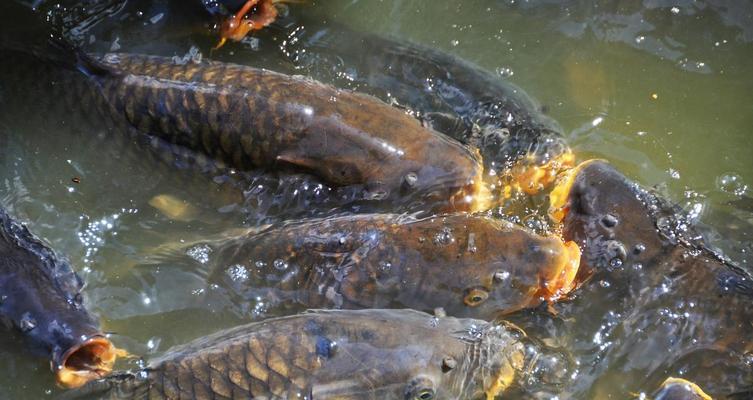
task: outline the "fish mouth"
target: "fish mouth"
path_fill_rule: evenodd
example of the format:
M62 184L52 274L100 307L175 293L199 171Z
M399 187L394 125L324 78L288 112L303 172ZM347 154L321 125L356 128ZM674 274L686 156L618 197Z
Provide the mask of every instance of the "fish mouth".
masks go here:
M487 184L483 180L483 171L480 167L477 175L465 186L459 190L451 197L450 202L454 210L463 211L467 211L471 213L486 211L493 207L493 195Z
M580 163L575 167L560 173L556 179L555 185L552 190L549 196L549 204L548 215L555 223L562 223L570 209L571 192L576 179L582 170L594 163L607 161L597 159L593 159Z
M511 185L511 189L505 189L505 191L514 189L525 193L529 195L536 195L554 182L560 172L570 169L574 166L575 156L569 149L555 157L548 160L542 164L535 164L535 155L530 155L516 163L513 167L510 172L513 178Z
M112 370L117 357L126 355L124 351L116 348L109 339L101 335L96 335L69 349L62 356L59 362L53 363L53 369L56 375L56 380L59 385L65 388L77 388L89 382L103 377L109 374Z
M706 400L712 400L712 397L705 393L697 384L681 378L669 377L662 384L660 389L656 395L656 399L663 399L665 398L664 394L667 394L666 399L673 398L675 397L669 392L673 386L680 387L683 393L674 393L678 395L692 396L693 399ZM666 391L669 393L664 393Z
M553 302L566 296L576 288L577 282L576 278L579 270L581 257L581 250L575 242L568 241L563 244L563 250L557 259L554 268L549 269L547 274L543 277L544 281L541 290L541 295L547 302Z
M453 196L453 204L456 210L461 210L473 213L487 211L498 205L500 201L509 198L515 193L520 192L530 195L536 195L555 182L560 173L574 167L574 154L569 150L541 164L535 164L533 154L518 162L505 174L512 177L511 181L504 183L500 181L494 182L486 182L484 178L484 169L480 168L473 180Z

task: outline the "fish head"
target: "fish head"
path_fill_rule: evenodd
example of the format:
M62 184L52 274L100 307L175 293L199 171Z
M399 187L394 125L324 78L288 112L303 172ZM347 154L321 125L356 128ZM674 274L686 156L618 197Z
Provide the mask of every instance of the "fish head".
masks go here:
M433 148L429 145L423 152L423 158L407 170L394 171L394 176L400 178L394 185L399 185L399 192L402 196L435 206L438 211L448 212L463 211L471 212L484 211L491 207L492 196L489 188L483 177L484 170L478 150L471 150L458 143L447 143L445 148ZM442 138L441 142L449 142L449 139Z
M447 204L446 209L461 211L476 211L484 208L490 193L483 181L483 167L478 150L471 150L459 143L434 132L425 132L414 120L400 120L408 126L399 125L392 130L401 134L383 135L368 134L352 125L356 123L339 116L316 116L300 142L276 155L276 161L313 174L334 186L362 186L365 200L398 200L405 203L419 202L433 206L438 203ZM389 131L388 127L379 126L378 131ZM418 134L409 129L421 129ZM411 140L414 136L419 139Z
M574 242L565 242L557 236L542 236L509 222L478 216L469 217L465 214L455 214L440 218L434 218L425 223L426 231L415 229L402 242L407 243L415 242L410 259L403 255L403 262L393 264L402 266L396 300L407 307L429 310L440 307L449 315L487 320L525 308L534 307L544 302L553 302L568 295L578 285L576 279L580 261L580 250ZM394 281L395 271L377 271L377 278L382 288Z
M462 320L463 329L450 331L452 343L436 343L437 349L428 364L431 368L423 367L414 371L404 387L405 399L414 400L448 399L493 400L516 382L525 362L525 347L522 339L526 336L523 331L509 323L490 324L477 320ZM441 330L442 322L440 318L439 325Z
M518 336L521 332L512 330L504 325L492 326L485 321L447 317L434 317L426 313L410 310L371 310L349 311L348 321L335 324L321 319L319 332L323 338L316 343L336 343L326 352L328 367L317 374L311 393L312 398L362 399L366 398L379 399L383 398L412 400L493 399L486 394L494 395L500 393L511 384L523 361L524 347ZM347 331L347 338L340 334Z
M604 161L592 160L583 163L560 176L550 196L550 206L549 213L551 218L562 223L562 232L564 239L574 241L581 247L583 254L580 274L590 274L597 270L618 268L624 265L650 265L652 261L664 251L665 242L658 230L654 213L657 209L656 197L647 192Z
M65 387L76 387L110 372L115 358L115 348L100 330L97 321L84 307L81 293L82 283L66 260L61 259L42 243L31 235L25 227L13 221L0 209L0 318L5 324L20 332L36 350L48 356L59 384Z

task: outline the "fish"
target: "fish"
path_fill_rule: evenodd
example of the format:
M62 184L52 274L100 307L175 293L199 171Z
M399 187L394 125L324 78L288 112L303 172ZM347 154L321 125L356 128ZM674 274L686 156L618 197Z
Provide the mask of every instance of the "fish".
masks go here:
M164 154L173 154L175 163L193 165L204 171L284 171L308 173L331 187L355 186L362 188L364 200L410 202L435 200L449 203L450 209L475 211L488 208L488 190L483 181L483 166L479 153L424 126L415 118L371 96L332 87L302 76L292 76L246 66L204 60L177 64L172 58L137 54L106 54L99 57L86 54L57 35L52 41L55 51L33 53L39 58L55 61L40 73L40 66L33 69L49 98L41 101L52 102L75 96L72 106L91 114L100 113L113 121L108 127L124 127L129 139ZM14 80L3 83L14 93L26 90Z
M24 337L34 351L48 358L57 383L62 387L71 388L80 386L89 381L102 377L111 371L117 357L123 355L100 329L97 319L86 309L81 291L84 285L67 260L60 257L48 246L38 239L23 225L13 219L4 209L0 208L0 323Z
M168 194L160 194L150 199L148 204L172 220L183 221L191 221L195 219L198 211L194 206L183 200Z
M480 215L458 213L428 218L394 214L364 214L312 219L271 226L262 231L202 244L210 249L208 283L226 289L236 310L253 309L260 298L268 309L294 305L307 308L409 308L431 312L440 308L449 315L490 320L513 312L566 298L575 289L580 253L576 243L564 243L557 235L542 236L509 222Z
M560 125L542 112L542 108L521 88L504 78L456 56L428 46L354 30L326 19L313 21L297 14L288 18L293 28L274 35L282 57L307 74L340 86L355 88L411 110L429 126L479 150L487 170L494 170L500 178L500 187L527 194L537 194L550 186L559 172L574 166L575 158L565 139Z
M93 382L77 393L70 393L67 398L128 399L205 399L211 398L276 399L375 399L388 400L493 399L514 383L529 362L525 357L526 335L512 324L434 316L413 310L373 310L320 310L267 320L229 329L168 350L164 355L152 360L145 369L119 374Z
M561 222L563 239L576 242L581 249L582 255L577 280L596 280L609 279L611 289L605 293L616 298L591 300L620 305L620 321L616 329L627 333L618 346L613 346L600 358L605 365L615 361L641 373L631 382L640 383L645 387L654 387L672 371L683 371L683 378L696 383L715 399L750 388L753 376L750 363L753 358L753 319L750 306L753 296L753 279L749 272L706 243L703 237L670 200L642 187L604 161L590 160L563 174L550 195L550 217ZM625 380L625 367L620 367L604 373L599 379L607 387L616 375Z

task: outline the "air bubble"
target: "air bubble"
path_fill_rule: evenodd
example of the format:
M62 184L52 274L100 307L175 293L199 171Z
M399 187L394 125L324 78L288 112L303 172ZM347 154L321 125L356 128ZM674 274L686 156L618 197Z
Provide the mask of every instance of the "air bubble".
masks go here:
M454 243L455 239L450 228L445 227L434 236L433 242L438 245L448 245Z
M186 255L187 255L196 261L202 264L206 264L209 260L209 256L212 251L211 247L205 244L200 244L190 248L186 251Z
M275 261L274 259L273 265L275 268L282 271L288 269L289 265L288 263L281 259L276 259Z
M381 271L388 272L391 270L392 266L392 265L390 262L386 261L380 261L379 263L379 267Z
M716 183L718 188L722 191L726 193L734 195L739 197L744 195L747 190L747 186L739 175L730 173L731 174L725 174L718 177Z
M249 277L249 272L245 266L238 264L236 264L229 267L226 272L229 277L233 281L238 283L247 281Z

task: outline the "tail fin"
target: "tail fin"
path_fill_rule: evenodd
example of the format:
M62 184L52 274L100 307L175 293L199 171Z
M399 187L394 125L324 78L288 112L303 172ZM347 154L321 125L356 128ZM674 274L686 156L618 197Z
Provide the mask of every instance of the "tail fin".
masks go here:
M23 53L33 56L41 61L52 63L68 69L77 70L88 76L99 76L110 74L111 70L76 46L53 27L44 20L42 15L38 14L34 9L12 0L2 0L0 4L0 14L11 18L3 18L3 22L0 26L0 50Z

